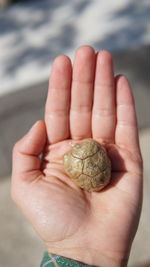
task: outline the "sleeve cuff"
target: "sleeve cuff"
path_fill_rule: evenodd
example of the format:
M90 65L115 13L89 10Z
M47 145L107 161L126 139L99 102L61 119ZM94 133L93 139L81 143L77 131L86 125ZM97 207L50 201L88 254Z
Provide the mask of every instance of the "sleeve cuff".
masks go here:
M49 255L48 252L45 252L40 267L66 267L64 266L71 267L82 267L80 266L88 267L92 267L91 265L87 265L79 262L75 260L64 257L57 255L53 254Z

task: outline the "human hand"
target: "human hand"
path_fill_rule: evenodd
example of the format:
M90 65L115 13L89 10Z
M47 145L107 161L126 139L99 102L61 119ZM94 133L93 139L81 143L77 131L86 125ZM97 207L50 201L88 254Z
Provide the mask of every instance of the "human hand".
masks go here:
M78 49L76 53L72 72L72 65L69 58L65 56L59 56L54 60L49 84L49 88L45 111L45 123L41 121L37 122L25 136L14 145L13 158L12 185L12 197L40 236L45 242L49 252L77 260L95 266L126 266L132 242L138 225L142 201L142 160L139 145L136 117L134 102L129 83L124 76L118 76L114 79L112 56L106 51L101 51L96 55L92 48L85 46ZM64 172L62 161L64 153L70 149L70 143L90 137L94 139L105 146L112 163L112 179L110 185L100 192L86 192L76 186L67 176ZM38 156L43 152L43 158Z

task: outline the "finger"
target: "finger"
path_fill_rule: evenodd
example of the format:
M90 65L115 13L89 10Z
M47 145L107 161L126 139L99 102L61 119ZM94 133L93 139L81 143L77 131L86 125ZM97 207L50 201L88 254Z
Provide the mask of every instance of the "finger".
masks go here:
M71 76L72 68L70 60L67 56L62 55L57 57L54 61L52 68L51 77L50 77L48 94L46 104L45 117L48 139L49 143L55 143L63 140L69 137L69 114L70 100L70 96Z
M71 99L70 122L70 127L71 135L72 139L78 140L84 138L90 137L91 135L91 114L93 98L93 88L95 68L95 54L94 49L88 46L83 46L78 49L76 53L74 62L73 71L73 77L71 93Z
M115 126L116 122L115 105L115 94L114 81L113 62L112 57L110 53L106 51L102 51L97 54L96 70L95 80L94 91L94 99L92 117L92 126L93 138L101 142L110 143L114 142Z
M39 154L43 151L46 141L46 132L45 123L42 121L37 121L39 122L35 123L28 133L20 140L15 144L13 151L13 168L12 172L14 177L18 179L18 176L27 178L27 180L31 181L31 178L37 178L37 176L41 174L40 168L41 162L39 156Z
M123 147L127 149L132 152L139 151L139 144L138 131L136 114L135 107L134 99L132 93L131 88L128 81L125 76L116 76L116 84L117 104L117 124L116 128L115 141L118 146Z

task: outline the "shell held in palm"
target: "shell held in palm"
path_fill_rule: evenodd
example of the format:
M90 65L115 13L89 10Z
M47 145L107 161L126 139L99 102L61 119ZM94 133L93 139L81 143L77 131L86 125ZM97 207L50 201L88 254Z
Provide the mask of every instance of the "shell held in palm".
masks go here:
M85 190L89 192L95 191L99 191L105 187L106 186L107 186L110 181L111 177L111 163L106 151L104 147L94 140L92 139L86 139L80 144L74 144L72 150L64 154L64 158L63 161L64 165L64 169L66 173L76 185Z

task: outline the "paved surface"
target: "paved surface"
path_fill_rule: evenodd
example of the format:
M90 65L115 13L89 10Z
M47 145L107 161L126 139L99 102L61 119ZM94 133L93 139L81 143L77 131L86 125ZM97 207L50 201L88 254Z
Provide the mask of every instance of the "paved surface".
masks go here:
M0 231L0 267L36 267L40 266L40 262L43 255L44 246L35 233L28 222L25 219L10 198L10 177L6 177L0 181L0 226L1 224Z
M0 95L16 90L20 90L24 86L30 85L44 80L49 76L50 63L55 56L61 53L65 53L73 58L73 54L75 49L82 44L86 44L94 46L96 50L103 49L109 49L111 52L129 50L136 47L137 48L150 43L150 21L149 17L150 11L150 0L115 0L111 1L101 0L79 0L73 1L63 0L59 1L53 0L29 0L31 1L23 0L14 4L0 12L0 81Z
M24 267L38 267L41 260L44 249L43 245L34 232L31 227L21 214L20 212L12 202L10 199L10 178L6 177L0 181L0 218L1 222L0 233L1 240L0 245L0 267L17 267L15 266ZM150 229L149 224L150 218L149 207L150 185L150 167L149 163L150 153L150 128L148 128L140 131L140 139L145 166L145 172L144 176L145 180L144 193L144 201L141 219L139 228L135 239L133 245L129 262L129 266L134 267L132 266L142 267L140 266L150 267L150 255L149 251L150 245ZM140 265L140 264L148 263L149 261L149 265Z
M150 230L149 224L150 218L150 211L149 207L150 199L150 166L149 162L150 156L150 128L146 128L148 129L141 130L140 133L140 140L143 157L144 163L144 198L143 205L142 214L138 231L132 247L130 259L129 264L131 266L137 265L138 266L142 265L142 263L149 263L148 267L150 267Z

